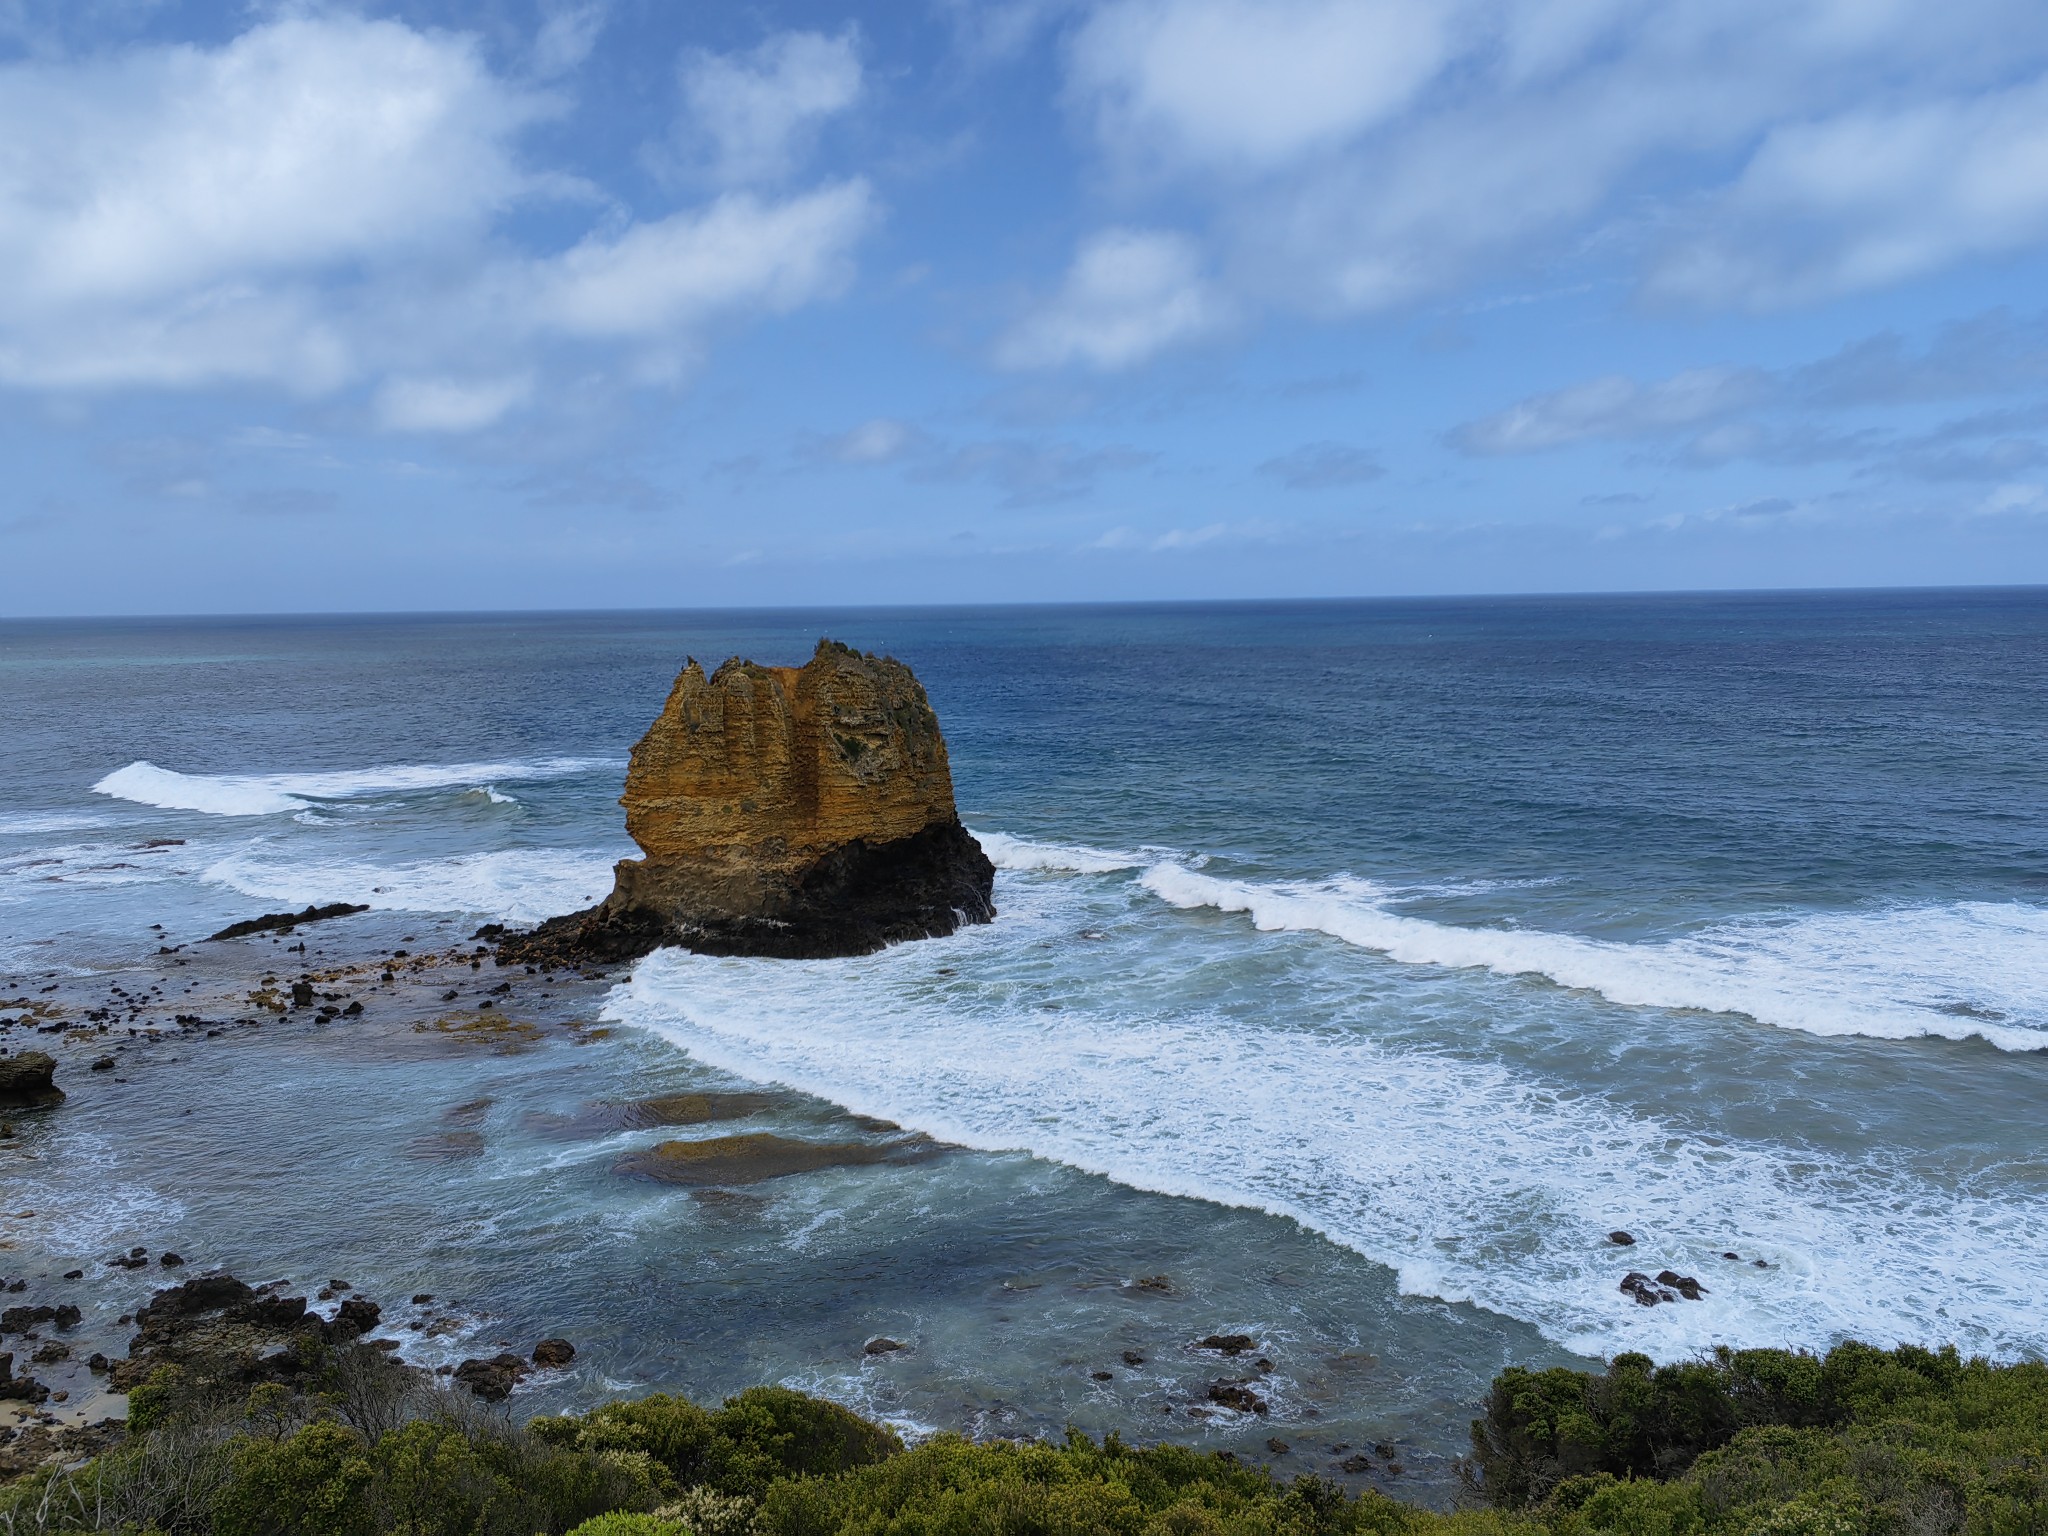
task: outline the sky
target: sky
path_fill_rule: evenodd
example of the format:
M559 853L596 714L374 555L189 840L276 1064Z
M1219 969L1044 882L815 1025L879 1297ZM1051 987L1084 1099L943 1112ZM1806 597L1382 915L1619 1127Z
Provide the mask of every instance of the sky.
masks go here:
M913 0L861 4L475 0L350 4L0 0L0 616L1176 599L2048 582L2048 7L2026 0Z

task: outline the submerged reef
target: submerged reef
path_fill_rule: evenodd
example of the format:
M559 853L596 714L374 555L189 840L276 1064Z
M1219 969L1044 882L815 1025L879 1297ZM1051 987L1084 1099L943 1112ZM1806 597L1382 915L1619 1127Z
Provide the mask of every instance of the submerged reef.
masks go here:
M618 863L614 891L601 905L502 940L499 957L507 964L617 964L669 944L713 954L810 958L868 953L900 940L951 934L961 923L991 920L994 867L958 819L945 743L924 689L905 665L824 639L803 667L767 667L733 657L707 676L693 658L680 673L658 718L633 750L623 797L627 829L646 857Z

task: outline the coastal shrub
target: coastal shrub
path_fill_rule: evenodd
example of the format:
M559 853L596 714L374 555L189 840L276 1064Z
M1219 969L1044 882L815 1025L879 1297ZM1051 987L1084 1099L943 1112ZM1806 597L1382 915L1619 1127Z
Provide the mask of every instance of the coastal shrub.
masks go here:
M1718 1351L1708 1359L1659 1368L1640 1355L1619 1356L1604 1374L1510 1369L1497 1377L1473 1434L1473 1470L1479 1492L1496 1509L1528 1509L1553 1532L1570 1533L1813 1532L2048 1532L2048 1365L2032 1362L2001 1366L1943 1351L1846 1343L1822 1356L1774 1350Z
M284 1438L243 1437L232 1444L234 1475L216 1503L211 1536L533 1536L537 1532L561 1532L601 1512L651 1508L655 1499L653 1468L641 1457L584 1455L545 1445L514 1429L473 1420L415 1420L370 1440L339 1421L319 1420Z
M645 1513L610 1513L598 1516L576 1527L568 1536L696 1536L688 1527L680 1522Z
M877 1462L903 1448L896 1434L833 1403L782 1387L757 1387L728 1399L720 1409L708 1411L684 1399L665 1395L605 1405L584 1415L534 1419L529 1432L546 1443L587 1453L641 1453L660 1466L674 1491L706 1486L722 1494L758 1500L776 1479L836 1474Z
M1672 1367L1625 1355L1603 1373L1504 1371L1475 1431L1474 1483L1489 1505L1440 1514L1305 1475L1286 1482L1224 1454L1069 1435L1064 1442L978 1443L943 1434L906 1451L893 1433L832 1404L781 1388L752 1389L710 1410L677 1397L653 1397L518 1426L466 1399L413 1385L396 1426L370 1433L354 1420L398 1411L366 1399L344 1413L346 1392L264 1384L226 1412L205 1377L163 1372L137 1392L139 1426L126 1444L75 1470L47 1469L0 1490L0 1536L93 1532L145 1536L809 1536L1515 1536L2048 1536L2048 1364L1993 1365L1946 1352L1844 1345L1825 1356L1732 1350Z
M1506 1530L1497 1517L1441 1517L1374 1495L1353 1499L1336 1486L1308 1476L1285 1487L1264 1470L1242 1466L1229 1456L1174 1446L1131 1448L1112 1435L1100 1445L1074 1432L1062 1446L1046 1443L977 1444L946 1434L857 1472L779 1482L770 1488L754 1523L759 1536L1053 1536L1344 1536L1348 1534Z

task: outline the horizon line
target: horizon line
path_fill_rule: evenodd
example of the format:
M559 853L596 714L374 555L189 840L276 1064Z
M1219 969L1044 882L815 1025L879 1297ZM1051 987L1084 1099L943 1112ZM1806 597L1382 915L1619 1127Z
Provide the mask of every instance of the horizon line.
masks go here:
M270 610L0 615L0 625L203 622L210 621L269 622L368 620L432 620L656 614L932 613L999 610L1103 610L1482 602L1501 601L1638 600L1656 598L1780 598L1836 596L2048 593L2048 581L1922 585L1734 587L1537 590L1488 590L1434 593L1115 599L1035 599L907 603L817 603L586 607L581 606L507 608Z

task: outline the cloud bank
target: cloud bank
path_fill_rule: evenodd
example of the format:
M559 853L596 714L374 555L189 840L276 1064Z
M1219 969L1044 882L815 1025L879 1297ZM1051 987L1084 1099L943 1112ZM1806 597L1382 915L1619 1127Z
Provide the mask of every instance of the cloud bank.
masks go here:
M156 45L73 62L27 61L0 66L0 154L0 383L58 389L268 384L307 398L366 387L373 421L392 430L462 432L488 425L527 401L564 343L610 348L597 362L645 378L675 375L720 320L794 309L838 294L850 276L852 252L878 217L868 183L855 177L787 193L737 185L707 204L636 219L576 178L533 163L522 145L529 130L566 110L559 96L491 71L472 37L337 13L290 15L253 26L219 48ZM777 89L813 90L819 40L800 34L763 44L771 74L705 57L696 66L758 83L752 118L737 119L729 180L794 170L793 135L811 108L773 116ZM589 6L555 12L537 41L539 73L567 70L591 49L601 14ZM523 249L507 228L514 215L596 208L594 228L559 251Z

